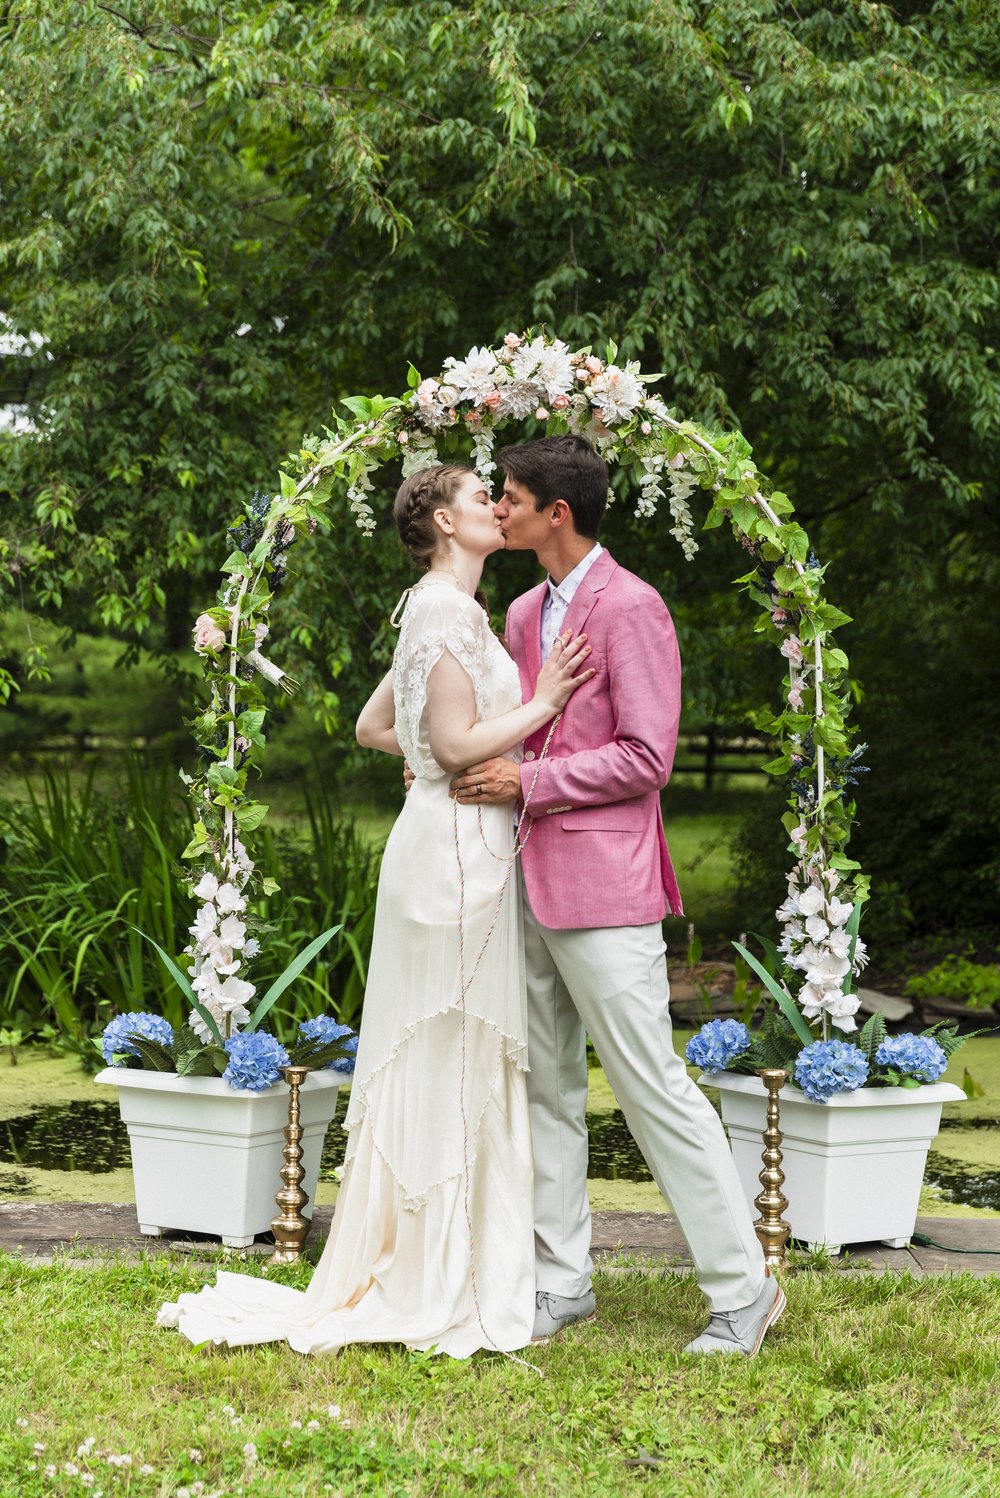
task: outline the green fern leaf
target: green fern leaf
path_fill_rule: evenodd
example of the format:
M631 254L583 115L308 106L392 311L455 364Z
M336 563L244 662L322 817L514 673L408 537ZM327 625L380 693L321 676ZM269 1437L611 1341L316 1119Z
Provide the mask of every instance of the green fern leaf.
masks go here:
M170 1048L156 1041L132 1031L126 1037L138 1053L144 1069L168 1073L174 1073L176 1069L174 1056Z
M177 1057L177 1073L181 1076L209 1076L220 1075L224 1071L229 1059L225 1051L216 1046L199 1044L198 1048L185 1051Z
M875 1065L875 1055L878 1048L886 1037L887 1031L883 1015L877 1011L867 1021L858 1035L856 1043L864 1053L870 1065Z

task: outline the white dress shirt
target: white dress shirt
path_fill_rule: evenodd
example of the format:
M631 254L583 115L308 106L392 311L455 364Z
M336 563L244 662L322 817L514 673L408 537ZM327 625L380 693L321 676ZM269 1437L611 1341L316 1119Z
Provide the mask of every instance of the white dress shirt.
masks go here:
M550 576L547 580L548 592L542 606L540 626L541 659L543 663L548 659L555 640L561 629L571 602L585 575L603 552L604 548L598 541L569 574L557 585Z

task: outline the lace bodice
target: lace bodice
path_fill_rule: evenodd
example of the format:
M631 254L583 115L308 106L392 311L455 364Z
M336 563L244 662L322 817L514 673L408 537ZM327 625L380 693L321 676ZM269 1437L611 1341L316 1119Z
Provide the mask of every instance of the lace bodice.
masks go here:
M405 606L393 660L393 686L396 736L407 762L418 778L441 778L445 773L434 759L430 749L427 720L427 685L432 668L447 650L467 672L474 688L478 722L494 718L521 705L520 681L516 665L494 635L482 607L448 579L421 582L411 590Z

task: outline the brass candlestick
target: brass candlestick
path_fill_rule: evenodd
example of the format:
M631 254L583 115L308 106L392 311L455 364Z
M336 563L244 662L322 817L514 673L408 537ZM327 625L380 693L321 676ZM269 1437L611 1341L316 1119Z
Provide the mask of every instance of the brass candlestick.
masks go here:
M304 1217L301 1210L310 1198L300 1185L305 1173L301 1164L303 1131L299 1124L300 1110L299 1088L308 1074L309 1068L301 1066L282 1067L282 1075L289 1085L288 1122L283 1131L285 1140L283 1151L284 1162L279 1174L284 1184L274 1198L281 1214L269 1223L277 1244L268 1262L275 1264L298 1263L311 1223Z
M758 1176L764 1190L755 1198L755 1205L762 1215L753 1224L763 1249L765 1262L769 1266L784 1266L787 1241L790 1235L790 1226L781 1215L788 1206L788 1201L781 1191L785 1178L781 1168L782 1158L778 1092L789 1076L786 1070L765 1068L758 1072L768 1093L766 1126L762 1136L765 1148L762 1153L763 1168Z

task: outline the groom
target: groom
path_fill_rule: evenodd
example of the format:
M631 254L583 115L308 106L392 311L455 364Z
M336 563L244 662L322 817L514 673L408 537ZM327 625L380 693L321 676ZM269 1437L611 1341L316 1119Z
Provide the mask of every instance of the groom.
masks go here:
M588 1176L586 1033L590 1035L628 1125L687 1240L711 1312L707 1327L685 1351L755 1354L786 1300L766 1268L721 1123L673 1050L661 918L682 908L662 828L658 795L670 776L680 712L680 662L671 617L656 591L617 564L597 540L610 482L606 463L581 436L556 436L505 449L497 455L506 480L497 511L509 550L532 549L549 576L510 606L507 643L518 666L526 701L558 635L587 633L596 674L572 696L543 759L544 728L526 741L523 764L497 758L471 767L453 780L452 793L467 803L520 801L528 809L522 833L530 1072L528 1086L535 1167L536 1308L534 1338L539 1341L594 1315Z

